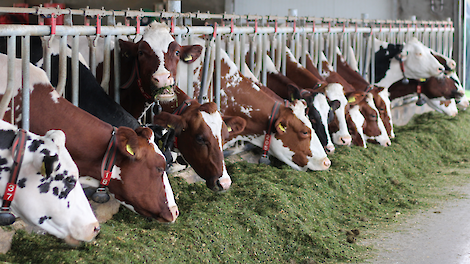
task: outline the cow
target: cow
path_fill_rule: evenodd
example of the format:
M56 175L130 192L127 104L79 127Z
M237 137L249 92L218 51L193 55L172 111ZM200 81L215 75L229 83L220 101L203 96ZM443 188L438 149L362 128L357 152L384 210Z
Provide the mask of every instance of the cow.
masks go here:
M177 65L180 60L187 64L194 62L201 55L202 45L188 45L180 46L170 34L169 28L164 23L152 22L144 33L141 40L136 43L119 39L120 51L121 78L124 83L121 87L121 105L136 118L140 117L147 109L149 105L155 103L156 110L182 94L176 94L175 78L177 71ZM208 187L215 191L226 191L230 186L231 180L226 170L223 155L222 145L226 127L220 113L217 109L209 105L202 105L192 101L188 111L182 111L178 117L174 116L170 120L166 113L160 120L182 121L181 125L185 127L177 135L179 141L186 140L192 144L178 144L178 149L186 160L201 178L205 179ZM232 119L228 117L223 117L228 120L243 122L239 119ZM194 144L194 142L201 142L201 136L206 144ZM163 107L164 110L169 111L171 107ZM96 72L100 73L100 66ZM100 74L97 75L100 80ZM240 128L244 126L236 126Z
M74 106L68 101L59 95L50 83L45 72L40 68L30 65L30 103L31 111L30 131L39 134L44 134L51 129L59 129L64 131L68 139L66 146L79 169L80 175L86 175L92 177L101 182L100 188L107 185L110 193L125 206L135 212L147 217L156 219L163 222L174 222L179 214L165 169L166 165L165 158L154 142L154 132L148 128L141 128L133 129L126 127L115 127ZM16 73L14 87L15 111L14 122L21 122L21 117L18 112L21 107L22 96L20 92L21 82L21 60L15 59L15 65ZM0 90L4 95L7 84L6 70L2 70L0 81ZM11 106L4 116L4 120L11 122ZM7 66L7 56L0 53L0 62ZM115 156L115 160L103 158ZM107 151L108 147L113 151ZM102 167L106 168L105 172Z
M285 106L263 90L254 82L240 73L237 67L225 51L221 49L221 76L220 111L226 116L239 116L246 120L246 128L237 135L231 135L224 146L225 150L239 140L251 142L253 145L264 148L264 155L270 154L295 169L304 171L308 169L315 170L327 170L331 164L318 138L314 132L308 119L305 115L305 104L301 101ZM192 82L195 88L195 96L199 96L203 60L201 55L194 71L196 75ZM199 39L194 41L203 41ZM185 84L184 80L181 85Z
M351 144L351 137L348 131L345 117L346 111L347 100L344 94L343 87L341 84L335 83L328 83L322 78L315 77L315 74L310 71L311 68L305 68L299 64L290 50L286 48L286 76L293 81L300 87L304 89L312 89L316 91L324 87L324 93L329 100L332 101L336 100L339 102L339 106L334 111L334 118L332 122L338 124L334 126L339 129L335 131L330 131L333 143L337 145L345 145L347 146ZM307 67L313 66L314 68L311 58L307 56Z
M0 215L0 225L12 224L17 216L27 223L36 226L74 246L78 245L82 241L90 241L99 233L100 227L98 221L94 215L78 181L78 169L65 146L65 133L59 130L50 130L43 137L24 130L20 130L13 125L1 120L0 125L0 194L2 194L4 203ZM17 162L15 167L13 162Z
M177 136L177 147L187 162L191 164L196 173L205 179L207 187L214 191L224 191L228 190L231 184L231 179L226 169L222 148L223 141L228 138L229 134L236 134L243 130L246 123L244 119L237 117L224 117L224 121L214 102L201 104L196 100L189 98L182 90L175 86L175 97L171 100L167 100L170 98L159 99L163 111L154 117L154 124L167 125L175 128ZM199 152L192 152L195 148ZM220 163L212 163L218 161Z
M331 138L328 127L329 121L333 119L334 112L340 105L338 100L329 101L324 94L324 89L319 88L315 90L313 89L302 89L290 79L280 73L276 68L269 56L266 53L264 62L267 66L267 87L273 91L282 98L291 101L300 99L304 99L307 104L307 114L318 137L327 154L333 154L335 149L334 145ZM325 83L322 79L320 83Z
M352 86L354 90L359 91L368 91L373 95L374 103L380 115L382 121L388 134L389 138L394 138L395 136L391 119L389 114L391 110L390 100L386 99L385 101L383 98L389 98L389 93L387 89L373 85L372 85L360 75L357 68L357 64L354 57L350 56L351 61L352 59L351 65L347 63L345 59L342 55L338 47L336 47L337 64L336 71L340 76ZM353 55L353 50L348 53Z
M366 140L378 142L381 146L390 146L391 142L386 129L379 112L375 105L373 94L368 91L360 91L365 93L358 102L356 102L360 109L360 113L364 116L365 120L363 124L363 130ZM349 98L352 93L356 92L356 87L354 87L337 72L336 73L327 61L325 55L321 54L322 69L326 80L330 82L340 83L345 89L345 95ZM348 99L349 104L352 102ZM357 124L355 128L359 127ZM362 87L357 89L361 90Z
M375 74L374 85L387 89L394 83L400 80L417 79L428 78L433 76L438 77L443 75L444 67L432 54L430 49L425 46L415 38L412 38L408 43L402 44L391 44L374 38L375 66L374 70ZM383 101L388 105L390 105L390 99L384 94L381 95ZM387 109L392 129L393 129L393 125L391 113L391 109Z

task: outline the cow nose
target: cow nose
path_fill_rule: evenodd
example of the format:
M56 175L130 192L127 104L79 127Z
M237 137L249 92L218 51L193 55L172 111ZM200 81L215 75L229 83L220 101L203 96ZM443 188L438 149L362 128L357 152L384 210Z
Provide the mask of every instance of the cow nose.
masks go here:
M385 144L386 148L387 147L391 145L391 141L387 141Z
M175 205L176 206L171 206L170 209L171 214L172 218L170 222L174 222L179 215L179 211L177 206Z
M170 73L161 73L157 74L153 74L152 77L154 84L158 87L163 87L168 86L173 84L172 81L172 77L171 79Z
M94 233L99 233L100 231L100 226L95 226L94 231Z
M340 139L343 144L344 145L349 146L351 144L352 140L353 139L349 136L344 136L340 138Z
M230 188L231 184L231 179L229 178L219 178L217 181L217 186L219 186L219 190L222 191L228 190Z
M325 146L325 150L327 154L333 154L335 150L335 149L334 145L330 144L330 145Z
M324 158L322 163L325 169L327 169L331 166L331 162L327 157L325 158Z

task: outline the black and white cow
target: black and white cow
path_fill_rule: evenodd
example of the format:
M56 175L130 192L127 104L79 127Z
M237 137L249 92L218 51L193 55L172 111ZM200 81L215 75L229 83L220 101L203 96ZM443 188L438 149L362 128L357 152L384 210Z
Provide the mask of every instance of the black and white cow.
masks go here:
M39 227L57 237L65 240L68 244L77 245L82 241L90 241L97 235L100 229L98 221L94 215L80 184L77 184L79 175L77 167L65 146L65 134L59 130L51 130L43 137L26 131L26 141L22 163L17 180L17 184L11 204L11 213L28 223ZM17 127L4 121L0 120L0 193L4 198L9 197L12 189L7 191L6 186L9 181L13 162L12 148L13 142L18 133Z

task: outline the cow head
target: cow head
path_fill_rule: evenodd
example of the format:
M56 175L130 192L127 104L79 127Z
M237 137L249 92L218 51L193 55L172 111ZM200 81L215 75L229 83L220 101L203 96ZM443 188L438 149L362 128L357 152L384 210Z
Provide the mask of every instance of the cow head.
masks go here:
M41 228L71 245L77 245L82 241L90 241L97 235L100 229L98 221L95 217L78 181L78 169L65 146L65 134L59 130L52 130L47 132L45 136L39 136L28 132L22 165L18 176L16 192L11 205L11 209L13 214L28 223ZM2 195L10 176L10 169L13 162L11 147L17 132L16 127L0 120L0 191Z
M423 95L424 98L426 102L431 108L440 113L442 113L446 115L454 117L458 114L458 111L455 99L449 99L447 100L438 98L430 99Z
M375 105L373 95L372 93L366 93L364 100L359 102L360 111L365 119L364 126L363 124L365 138L369 141L373 142L377 142L383 146L390 146L391 142L386 129L378 111Z
M122 63L129 63L136 64L137 69L141 82L142 89L154 100L166 101L175 99L174 85L177 72L177 65L180 60L186 63L193 63L200 55L203 48L199 45L190 45L182 46L178 44L170 34L170 29L164 23L152 22L145 31L140 41L136 43L120 40L121 55Z
M174 222L179 214L177 206L175 202L172 190L165 170L166 164L164 155L156 145L153 131L149 128L141 127L134 130L126 127L119 127L116 132L116 138L118 150L117 156L109 188L114 195L116 199L131 210L144 216L154 218L162 222Z
M431 50L420 42L415 37L408 42L402 45L400 44L391 44L375 39L375 83L380 86L387 88L397 81L405 78L414 79L428 78L432 76L442 76L444 71L444 67L433 55Z
M271 142L270 152L279 159L294 168L298 170L306 171L307 169L316 170L325 170L330 167L331 162L327 157L325 152L319 140L312 127L311 123L305 115L306 105L305 101L297 99L294 103L289 105L289 107L281 106L279 112L278 116L274 123L275 129L275 137Z
M187 108L179 115L170 114L165 112L155 116L154 121L157 124L170 126L176 128L177 143L177 147L185 159L191 166L199 176L206 180L206 185L211 189L215 191L221 191L228 190L231 184L231 180L226 170L222 147L224 140L228 137L229 133L238 133L244 129L245 121L241 118L227 118L228 124L225 124L219 111L217 111L217 105L213 102L200 105L197 101L193 100Z
M313 92L308 89L302 91L302 97L307 104L307 114L310 121L319 139L327 154L333 154L335 149L334 145L329 132L329 124L333 121L334 117L334 111L338 109L341 106L338 100L329 101L323 93Z
M350 145L352 140L351 136L348 131L346 120L347 107L348 101L345 96L343 92L343 86L337 83L332 83L327 86L325 91L327 96L329 100L336 100L340 104L338 108L334 111L334 117L333 122L330 123L330 131L332 134L333 142L338 145Z

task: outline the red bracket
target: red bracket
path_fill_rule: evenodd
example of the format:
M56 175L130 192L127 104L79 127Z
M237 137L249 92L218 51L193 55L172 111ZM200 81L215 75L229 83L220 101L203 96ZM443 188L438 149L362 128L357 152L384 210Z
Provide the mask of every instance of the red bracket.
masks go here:
M214 23L213 37L215 38L217 35L217 22Z
M99 35L101 34L101 16L99 15L97 15L96 20L96 34Z
M234 31L234 22L233 18L231 18L230 31L232 34Z
M175 23L174 22L174 18L172 15L171 20L170 29L170 33L173 34L174 32Z
M136 29L136 34L140 34L140 16L136 16L136 24L137 22Z
M53 12L51 18L51 35L55 35L56 33L56 16Z

